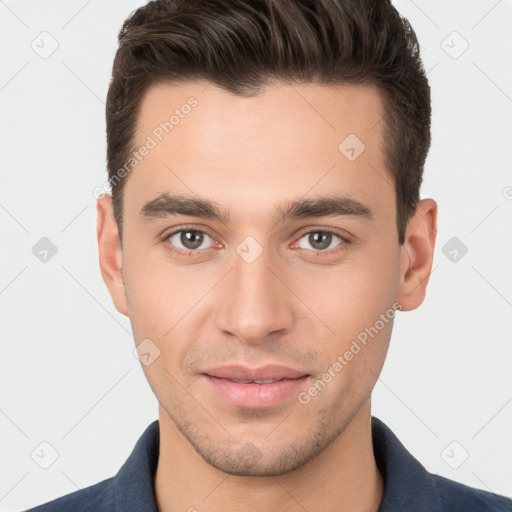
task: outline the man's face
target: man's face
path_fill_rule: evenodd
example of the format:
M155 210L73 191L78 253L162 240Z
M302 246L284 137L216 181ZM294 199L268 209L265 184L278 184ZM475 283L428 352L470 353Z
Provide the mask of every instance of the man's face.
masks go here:
M136 345L145 340L154 357L155 345L161 354L143 370L163 410L206 462L228 473L253 475L278 474L297 468L317 455L335 439L369 398L383 364L392 328L393 305L399 296L401 248L398 243L394 182L384 166L383 107L378 91L370 86L274 85L256 97L241 98L206 83L152 86L142 102L135 147L139 148L151 137L156 143L128 176L124 193L122 264L126 302L117 299L116 307L130 317ZM230 219L179 214L165 216L163 194L214 202ZM277 217L291 202L312 200L339 197L346 211L338 215ZM157 129L177 108L181 115L168 134ZM243 369L258 369L275 364L295 371L269 369L268 373L246 374ZM278 383L254 383L274 377L288 377ZM191 108L181 108L191 96L198 102Z

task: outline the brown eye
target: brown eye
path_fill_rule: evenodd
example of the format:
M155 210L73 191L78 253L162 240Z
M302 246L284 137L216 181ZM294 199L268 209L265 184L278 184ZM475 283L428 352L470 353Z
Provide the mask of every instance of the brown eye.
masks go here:
M321 252L325 251L329 248L334 248L330 247L333 242L334 238L332 237L338 238L341 242L333 247L336 247L345 241L340 235L339 235L329 231L315 230L317 231L311 231L302 235L299 241L305 239L310 246L311 247L305 247L299 243L300 248L310 249L311 248L316 251Z
M205 233L200 231L188 229L184 229L173 233L167 238L177 249L186 250L195 250L199 249L205 240L205 237L211 238Z

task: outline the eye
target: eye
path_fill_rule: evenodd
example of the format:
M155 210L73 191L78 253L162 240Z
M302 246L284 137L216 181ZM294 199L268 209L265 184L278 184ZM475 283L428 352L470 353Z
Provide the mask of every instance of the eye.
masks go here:
M216 242L205 231L184 227L179 230L175 231L164 238L164 245L167 250L178 255L192 257L200 254L202 251L212 247L211 241ZM329 254L343 248L344 245L349 243L347 239L333 231L317 229L302 234L296 243L300 248L312 250L318 253L325 253ZM336 239L340 240L338 244L331 246ZM210 244L207 243L209 238ZM308 248L307 244L311 245Z
M300 241L304 239L316 252L331 252L331 250L326 250L333 243L333 236L341 241L335 247L348 243L346 239L340 235L331 231L325 230L314 230L308 232L304 234L300 237L298 242L300 247L305 249L309 249L309 247L301 245Z
M193 229L183 228L180 230L176 231L165 237L165 241L169 242L168 249L179 254L189 254L210 247L204 242L208 239L213 240L206 232Z

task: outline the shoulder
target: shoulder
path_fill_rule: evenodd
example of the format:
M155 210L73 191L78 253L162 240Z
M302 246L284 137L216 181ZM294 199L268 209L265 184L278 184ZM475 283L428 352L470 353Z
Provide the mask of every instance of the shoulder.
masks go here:
M433 483L437 489L440 500L443 506L443 510L454 512L490 512L494 511L499 512L512 512L512 499L491 492L478 489L449 479L438 475L432 475Z
M152 512L157 512L153 487L153 483L159 456L159 421L155 420L146 429L138 440L130 455L115 476L106 479L95 484L73 492L27 510L23 512L130 512L134 510Z
M378 512L512 512L512 499L490 492L478 489L430 472L409 452L387 425L376 417L372 416L372 436L375 459L384 480L384 495Z
M114 499L114 479L113 477L90 486L70 493L27 510L24 512L112 512L115 510Z

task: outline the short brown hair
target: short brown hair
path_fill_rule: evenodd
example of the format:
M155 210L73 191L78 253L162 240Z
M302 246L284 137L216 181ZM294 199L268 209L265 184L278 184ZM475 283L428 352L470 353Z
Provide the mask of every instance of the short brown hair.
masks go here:
M154 0L135 11L125 21L118 36L119 46L115 56L106 105L107 163L115 216L122 242L122 193L126 175L121 180L118 173L125 165L134 149L134 138L142 98L147 89L158 82L177 83L204 79L234 94L248 97L261 93L266 84L277 80L293 83L307 82L328 85L348 83L376 85L382 94L385 110L384 122L386 166L393 179L396 192L398 243L403 244L407 222L417 207L425 160L430 146L430 89L421 60L418 41L408 21L398 13L389 0Z

